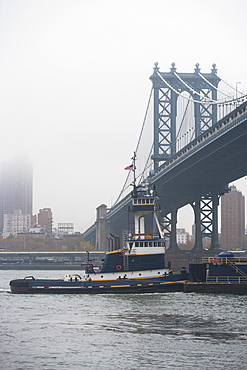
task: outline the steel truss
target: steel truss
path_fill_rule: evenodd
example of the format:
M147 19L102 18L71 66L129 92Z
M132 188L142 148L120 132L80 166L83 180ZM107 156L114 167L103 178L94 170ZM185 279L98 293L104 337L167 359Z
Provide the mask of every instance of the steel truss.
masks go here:
M209 238L211 241L210 250L220 250L218 238L218 208L220 195L217 191L209 194L200 196L191 204L193 208L195 216L195 241L194 250L203 250L203 244L202 242L203 238Z
M154 149L152 158L155 172L159 167L163 163L169 158L176 154L177 150L176 145L176 132L177 102L179 94L183 92L188 92L192 97L194 101L194 117L195 135L196 137L217 122L217 104L210 104L210 101L217 100L217 89L220 78L216 75L217 71L214 64L210 74L201 74L200 69L197 63L194 73L183 73L179 74L176 72L175 63L173 63L170 72L167 73L159 72L158 63L155 63L154 72L150 78L153 84L154 96Z

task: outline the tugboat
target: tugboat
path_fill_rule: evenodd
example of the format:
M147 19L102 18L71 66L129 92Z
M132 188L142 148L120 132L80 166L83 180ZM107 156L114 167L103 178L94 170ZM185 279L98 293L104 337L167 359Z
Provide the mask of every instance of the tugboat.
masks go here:
M99 269L95 268L89 261L83 274L66 275L63 279L56 280L46 279L36 279L32 276L28 276L23 279L14 280L10 281L11 292L16 294L21 293L31 293L52 294L57 293L61 294L68 293L84 294L95 293L133 293L176 292L184 290L184 284L188 279L188 274L183 268L179 274L173 274L170 265L165 263L166 240L161 230L157 215L160 210L157 203L159 199L154 190L145 189L141 186L135 186L135 172L134 177L132 196L132 203L128 210L134 217L134 221L135 229L133 234L128 236L128 239L122 249L110 251L106 253L104 261L102 265ZM145 232L145 216L152 214L156 224L157 236ZM135 171L135 162L133 166L133 171Z

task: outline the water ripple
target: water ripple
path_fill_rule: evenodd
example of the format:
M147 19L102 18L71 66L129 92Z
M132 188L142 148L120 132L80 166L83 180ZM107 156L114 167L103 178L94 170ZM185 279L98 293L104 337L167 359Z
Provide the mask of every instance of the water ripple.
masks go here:
M189 294L178 293L131 295L58 295L13 295L8 293L8 282L12 277L13 271L6 271L4 276L0 279L0 307L1 311L0 340L0 363L3 370L25 370L42 369L77 370L87 367L99 370L124 369L196 369L220 369L237 370L245 369L247 337L246 313L247 315L247 297L240 296ZM35 274L30 271L19 276ZM38 274L43 276L47 275L47 270ZM60 278L61 272L52 272Z

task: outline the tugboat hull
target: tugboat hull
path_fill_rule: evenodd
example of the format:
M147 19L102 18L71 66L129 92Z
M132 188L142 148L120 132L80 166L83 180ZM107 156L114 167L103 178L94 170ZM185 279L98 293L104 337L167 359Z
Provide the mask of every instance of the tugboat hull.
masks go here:
M172 276L162 279L163 278L153 279L119 280L105 281L70 282L61 280L46 280L26 279L12 280L10 283L11 292L15 294L104 294L109 293L113 294L115 293L119 294L142 293L167 292L180 292L184 290L184 284L188 278L187 274L180 274Z

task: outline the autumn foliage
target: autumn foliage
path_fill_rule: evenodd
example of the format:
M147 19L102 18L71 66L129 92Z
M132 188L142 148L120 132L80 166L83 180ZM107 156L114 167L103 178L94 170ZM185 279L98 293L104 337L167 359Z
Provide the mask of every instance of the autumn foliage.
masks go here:
M0 248L9 251L24 251L28 252L35 251L77 251L94 250L94 247L88 242L84 240L81 236L77 236L65 237L58 239L51 237L37 237L27 234L23 235L19 235L16 237L10 236L6 239L0 238Z

